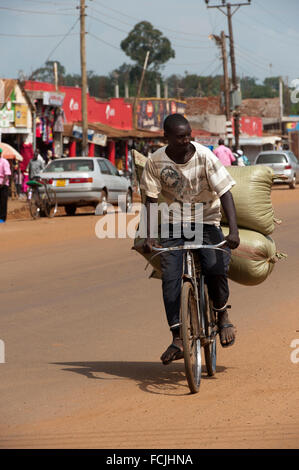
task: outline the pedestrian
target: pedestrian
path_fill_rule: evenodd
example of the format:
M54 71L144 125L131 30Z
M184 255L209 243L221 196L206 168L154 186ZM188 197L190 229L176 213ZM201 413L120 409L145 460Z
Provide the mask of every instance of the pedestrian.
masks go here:
M62 156L62 158L68 158L69 156L69 150L70 149L66 148L63 153Z
M250 161L249 160L242 150L238 149L240 150L237 150L238 160L238 166L248 166L250 165Z
M31 159L28 166L29 174L29 180L33 180L38 177L39 177L41 172L44 168L45 167L45 163L40 161L38 158L38 152L36 151L34 155L33 159Z
M235 162L236 159L233 154L229 147L228 147L224 145L224 141L223 139L219 139L217 148L213 150L214 153L224 166L231 166L233 162Z
M37 157L40 162L44 164L45 164L45 160L41 154L39 149L37 147L36 152L38 155L38 157Z
M49 163L54 160L53 153L51 150L48 150L47 153L47 163Z
M9 163L3 156L2 158L2 150L0 147L0 223L4 223L6 221L7 215L8 189L9 191L9 181L11 173L11 171Z
M19 198L22 192L22 189L23 175L21 171L19 162L17 161L14 167L14 174L13 174L16 191Z

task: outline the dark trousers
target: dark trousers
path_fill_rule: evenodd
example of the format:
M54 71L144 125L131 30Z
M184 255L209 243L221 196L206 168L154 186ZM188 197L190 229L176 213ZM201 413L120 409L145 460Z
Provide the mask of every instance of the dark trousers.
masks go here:
M0 188L0 219L6 221L7 213L8 192L9 187L5 185L1 187Z
M225 252L217 250L207 249L196 250L195 255L199 257L202 273L204 274L210 298L213 302L214 308L222 308L227 302L229 295L229 290L227 276L230 259L230 251L227 247ZM163 297L167 319L170 328L174 327L180 323L180 306L181 284L183 269L183 251L174 251L161 254L162 284ZM224 236L221 229L213 225L203 224L203 244L217 244L224 240ZM173 231L170 230L169 238L161 238L160 242L163 247L169 247L183 245L191 241L181 234L180 238L173 238Z

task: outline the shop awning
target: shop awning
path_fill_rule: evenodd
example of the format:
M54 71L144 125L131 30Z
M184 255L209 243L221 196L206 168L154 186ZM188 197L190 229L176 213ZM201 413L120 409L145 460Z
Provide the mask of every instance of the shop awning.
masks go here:
M160 131L151 131L139 129L131 129L129 130L113 128L113 127L100 123L88 123L88 129L94 131L99 134L107 136L107 138L114 138L118 139L125 138L150 138L157 139L162 138L164 134L162 130ZM82 127L82 122L75 122L77 123L64 124L64 130L63 135L69 137L73 136L73 126Z
M281 141L281 137L277 136L273 136L253 137L241 137L240 135L239 141L239 145L242 146L262 146L268 144L276 145L275 144L276 142ZM235 142L233 138L233 143Z

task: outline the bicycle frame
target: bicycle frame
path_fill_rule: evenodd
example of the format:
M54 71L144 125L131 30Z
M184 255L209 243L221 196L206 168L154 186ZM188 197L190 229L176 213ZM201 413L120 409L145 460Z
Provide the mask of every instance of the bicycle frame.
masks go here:
M215 330L214 318L209 310L209 305L208 296L204 281L204 276L201 272L199 263L199 273L197 272L194 259L193 250L204 249L211 249L227 252L221 247L226 244L225 240L216 245L197 245L193 244L167 248L162 248L152 247L157 253L150 258L150 262L156 256L164 252L168 252L180 250L184 250L182 280L181 294L180 321L181 338L183 342L185 370L188 383L191 393L198 393L200 384L202 363L201 358L201 347L203 347L205 356L207 372L210 377L216 372L216 340L217 330Z

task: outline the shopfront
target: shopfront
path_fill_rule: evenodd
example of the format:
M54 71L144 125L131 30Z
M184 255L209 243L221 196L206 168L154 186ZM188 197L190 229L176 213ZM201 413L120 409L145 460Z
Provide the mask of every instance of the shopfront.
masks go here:
M32 144L33 140L32 123L32 114L34 109L27 95L17 80L8 80L4 79L0 81L0 140L5 143L9 144L17 150L20 151L22 144L26 142Z
M27 90L27 92L31 100L35 105L36 109L35 130L35 148L39 149L40 153L46 161L51 154L60 157L63 152L63 142L62 140L63 128L65 120L63 108L64 97L64 93L51 91Z

